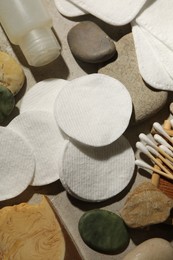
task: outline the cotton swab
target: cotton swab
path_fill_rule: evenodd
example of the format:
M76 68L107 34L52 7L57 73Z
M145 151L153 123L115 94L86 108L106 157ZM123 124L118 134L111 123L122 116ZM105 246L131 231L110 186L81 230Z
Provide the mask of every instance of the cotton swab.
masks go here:
M159 152L154 149L154 148L150 146L146 146L146 147L150 153L151 153L160 159L161 159L162 163L163 161L173 172L173 165L168 161L170 160L166 160L163 156L159 154Z
M167 140L173 144L173 140L172 139L169 135L158 122L155 122L153 125L153 126L157 132L164 136Z
M137 148L142 152L148 156L151 160L155 162L155 164L157 164L163 171L169 175L173 176L172 175L170 171L169 171L157 160L156 159L148 150L141 142L137 142L136 145Z
M140 140L145 142L147 144L151 146L156 149L157 147L157 145L151 140L143 133L142 132L139 136Z
M173 137L173 130L165 129L165 132L171 137ZM151 131L151 132L153 135L157 133L157 132L154 128L154 126Z
M167 147L168 148L172 151L173 151L173 147L163 138L158 134L156 134L155 133L154 138L158 143Z
M140 140L144 142L152 147L159 152L168 159L172 162L173 162L173 156L171 155L163 149L160 147L159 147L150 139L143 133L142 132L139 136ZM171 152L168 148L167 149ZM164 147L166 147L165 145Z
M159 148L166 152L169 156L173 157L173 152L167 147L163 145L160 145Z
M153 167L146 163L141 160L135 160L135 165L136 165L141 168L152 170L154 172L158 173L158 174L170 179L173 180L173 176L166 174L166 173L159 170Z
M160 144L159 149L161 149L167 154L166 158L167 158L168 161L169 159L169 163L170 161L172 165L173 163L173 153L170 149L163 145L161 145Z
M173 130L171 129L171 125L172 127L173 129L173 118L172 120L172 124L171 124L171 120L169 119L165 120L164 121L163 128L167 134L171 137L173 137ZM157 132L154 127L152 127L151 132L152 135L156 134Z

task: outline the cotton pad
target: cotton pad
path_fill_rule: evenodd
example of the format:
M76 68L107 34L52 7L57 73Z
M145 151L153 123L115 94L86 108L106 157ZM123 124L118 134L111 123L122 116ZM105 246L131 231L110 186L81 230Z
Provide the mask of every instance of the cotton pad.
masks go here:
M160 61L167 72L170 76L172 79L173 77L173 50L172 50L166 46L166 45L156 38L150 33L141 27L140 28L144 34L146 38L149 42L150 43L153 50L157 55Z
M102 0L70 0L70 3L71 2L82 8L89 13L108 23L112 25L122 25L127 24L133 20L138 13L141 8L145 4L146 0L106 0L108 1Z
M164 90L173 90L173 81L170 76L165 69L158 56L156 53L140 28L136 23L132 23L132 31L134 39L135 46L140 73L144 80L151 86L157 89Z
M57 96L63 87L64 85L68 83L68 81L61 79L49 79L42 81L35 84L24 96L22 100L20 108L20 112L22 113L26 111L37 110L50 112L52 113L53 112L54 102Z
M172 16L173 8L173 1L171 0L149 0L151 1L147 1L138 15L135 20L138 25L144 28L152 34L171 49L173 50L173 32L172 34L173 22Z
M36 160L36 164L35 175L32 185L35 186L45 185L53 182L59 179L60 160L61 152L62 146L63 148L64 139L56 123L52 113L40 111L29 111L21 114L12 120L8 127L18 133L26 139L30 144L33 150L34 155Z
M34 175L35 165L35 159L31 148L27 142L20 136L15 132L10 129L4 127L0 127L0 172L0 200L6 200L15 197L20 194L29 186L32 181Z
M62 171L63 181L68 189L67 190L68 193L70 189L70 194L80 199L90 201L102 201L116 195L120 192L127 186L129 182L132 177L134 170L134 154L132 149L125 137L121 136L117 141L112 144L108 146L96 148L87 146L78 145L71 142L67 142L64 150L62 164Z
M61 167L62 165L61 170L59 172L59 177L62 185L67 192L69 194L77 199L85 201L87 201L83 198L82 198L71 191L71 190L66 183L63 175L63 170L62 166L63 168L62 162L63 158L63 153L62 151L61 163ZM64 151L66 147L68 142L70 141L66 140L64 142Z
M117 139L125 130L128 126L132 111L132 101L129 93L123 84L114 78L101 74L89 74L73 80L61 90L55 102L54 112L57 123L62 130L69 136L78 141L85 144L95 146L103 146L111 143Z
M73 17L85 15L87 12L81 8L77 6L78 5L72 3L68 0L54 0L56 6L59 12L63 15L69 17Z

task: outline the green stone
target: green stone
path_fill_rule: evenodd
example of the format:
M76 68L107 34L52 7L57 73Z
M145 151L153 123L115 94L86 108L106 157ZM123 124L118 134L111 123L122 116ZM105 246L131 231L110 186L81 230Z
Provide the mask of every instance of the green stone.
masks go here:
M85 213L84 214L80 219L78 227L79 228L79 232L83 240L88 246L97 251L103 252L106 253L110 253L117 252L126 248L127 246L130 238L125 225L121 217L111 212L106 210L96 209L97 210L92 210Z
M14 108L15 104L15 100L13 95L10 90L9 90L5 87L4 86L0 85L0 122L3 122L6 117L11 113Z

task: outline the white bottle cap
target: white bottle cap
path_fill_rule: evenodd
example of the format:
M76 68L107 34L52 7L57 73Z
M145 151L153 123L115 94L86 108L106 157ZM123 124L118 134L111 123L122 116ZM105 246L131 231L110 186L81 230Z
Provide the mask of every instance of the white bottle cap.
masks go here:
M21 39L21 40L19 44L22 51L29 64L29 65L37 67L45 65L51 62L57 58L59 56L61 48L55 36L50 28L37 28L27 33L25 37Z

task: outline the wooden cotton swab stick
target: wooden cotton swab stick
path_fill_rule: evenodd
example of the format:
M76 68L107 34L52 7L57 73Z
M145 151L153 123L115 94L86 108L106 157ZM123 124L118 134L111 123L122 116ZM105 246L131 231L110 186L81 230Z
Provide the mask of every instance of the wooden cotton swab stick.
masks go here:
M138 167L151 170L154 172L158 173L158 174L163 176L169 179L173 180L173 176L166 174L166 173L159 170L153 167L146 163L141 160L135 160L135 163Z
M173 165L168 161L170 160L166 160L163 156L159 154L159 152L155 150L155 149L150 146L147 145L146 147L150 153L151 153L160 159L162 159L160 160L164 163L173 171Z
M164 136L170 143L171 141L171 144L173 144L173 140L172 139L168 134L158 122L155 122L153 125L153 126L157 132Z
M156 159L147 149L141 142L137 142L136 145L137 148L145 154L160 167L163 171L169 175L173 176L172 175L170 171L169 171Z
M160 175L157 173L153 171L151 179L151 182L157 187L159 187L160 179L161 175ZM155 164L154 167L154 169L160 170L159 166ZM161 163L160 159L157 158L157 161L158 159Z
M161 145L158 147L165 151L168 155L167 159L165 160L168 160L173 166L173 160L172 162L173 156L173 152L169 149L163 145ZM170 156L171 160L169 158Z
M165 129L165 131L169 136L173 137L173 130ZM157 133L157 132L154 128L154 126L151 131L151 132L153 135Z
M159 187L161 181L162 184L162 178L159 177L162 177L158 174L154 172L153 173L151 178L151 182L157 187ZM171 129L171 125L170 120L164 120L163 127L166 131L171 131L173 132L172 130L169 129ZM155 164L154 167L155 168L159 170L160 170L159 166ZM162 163L160 159L157 158L157 160L161 163ZM173 134L169 132L168 134L170 135ZM171 155L170 158L171 159L172 159Z
M173 137L173 131L171 128L171 120L170 119L166 119L165 121L164 119L163 128L169 136ZM151 132L152 135L156 134L158 132L153 128L155 127L152 127ZM173 122L172 124L172 128L173 128Z
M157 146L153 141L148 138L145 134L141 133L139 136L140 140L144 142L152 147L159 152L168 159L172 162L173 162L173 157L171 157L171 155L163 149L162 148ZM171 152L168 148L167 149Z
M163 138L158 134L156 134L155 133L154 138L158 143L167 147L168 148L172 151L173 151L173 147Z

